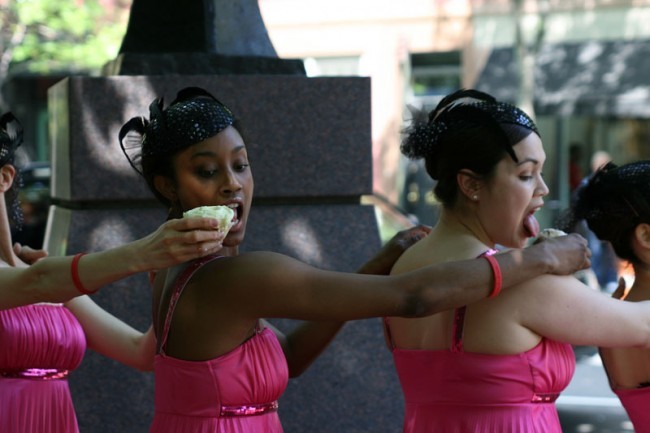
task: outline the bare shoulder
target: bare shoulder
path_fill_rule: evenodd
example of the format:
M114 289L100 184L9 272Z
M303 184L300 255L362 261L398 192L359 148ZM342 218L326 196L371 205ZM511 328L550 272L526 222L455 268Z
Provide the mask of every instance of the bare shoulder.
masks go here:
M560 275L544 274L507 289L505 291L509 296L517 298L522 297L537 299L545 299L552 295L555 299L576 296L583 296L588 292L594 291L585 285L572 275Z
M217 260L213 260L201 269L209 272L218 271L222 273L237 273L244 272L249 273L254 270L258 271L263 270L274 269L278 266L288 266L302 264L298 260L282 254L270 251L255 251L253 252L248 252L232 257L223 257Z
M218 281L220 286L228 289L240 290L249 287L258 287L267 286L275 280L297 273L309 266L291 257L278 253L267 251L254 251L231 257L224 257L210 262L197 271L192 281L200 283L208 281L212 283Z

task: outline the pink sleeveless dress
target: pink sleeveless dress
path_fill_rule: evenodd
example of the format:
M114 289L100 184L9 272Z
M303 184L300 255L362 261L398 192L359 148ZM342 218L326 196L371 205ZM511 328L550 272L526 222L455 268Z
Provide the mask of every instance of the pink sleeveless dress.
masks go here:
M451 350L409 350L396 348L391 338L388 318L384 322L392 350L394 361L405 399L405 415L403 432L411 433L561 433L561 428L554 401L569 384L575 369L575 357L571 345L543 338L537 346L523 353L511 355L496 355L463 351L463 331L466 306L455 310Z
M86 348L86 342L83 330L73 314L62 305L46 304L35 304L0 311L0 433L41 433L45 432L66 433L77 433L78 427L67 379L68 372L77 368L81 362Z
M650 433L650 412L648 408L650 401L650 387L641 387L643 388L627 389L613 389L614 393L617 395L625 409L634 427L634 433Z
M288 367L281 347L274 333L268 328L258 329L252 337L228 353L207 361L187 361L167 356L164 351L175 306L191 276L204 264L220 256L209 256L191 263L176 280L165 323L162 337L161 352L155 357L155 412L150 433L215 433L219 432L236 433L282 433L282 428L277 411L279 399L288 384Z

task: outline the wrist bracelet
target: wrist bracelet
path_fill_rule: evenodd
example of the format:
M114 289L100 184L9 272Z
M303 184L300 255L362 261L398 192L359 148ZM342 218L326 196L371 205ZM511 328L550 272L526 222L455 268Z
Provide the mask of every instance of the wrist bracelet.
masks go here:
M493 255L486 255L482 256L487 260L491 267L494 275L494 284L492 292L489 294L488 298L493 298L497 296L500 292L502 288L502 276L501 272L500 267L497 260L495 259Z
M86 289L80 280L78 270L79 262L82 256L87 253L77 253L73 258L71 264L71 276L73 283L75 287L80 293L88 295L96 292L92 291Z

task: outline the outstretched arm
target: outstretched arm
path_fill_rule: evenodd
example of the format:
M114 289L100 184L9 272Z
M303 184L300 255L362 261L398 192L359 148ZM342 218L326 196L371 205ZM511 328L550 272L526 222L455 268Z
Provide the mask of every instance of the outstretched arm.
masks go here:
M342 321L387 316L420 317L468 304L487 297L493 289L494 280L492 268L484 258L436 264L403 274L386 276L353 274L321 270L286 256L271 252L252 252L235 257L212 262L194 276L193 285L209 288L201 297L201 307L219 317L232 314L248 326L260 317L296 319L310 321L288 337L280 335L292 376L297 375L313 361L340 328ZM570 235L522 250L514 250L495 256L503 274L503 286L507 287L548 272L568 274L589 265L589 251L583 238Z
M482 258L433 264L411 272L391 276L359 275L321 270L279 254L267 252L254 252L239 256L231 262L214 263L215 272L219 272L219 281L224 290L209 292L207 296L215 296L208 302L220 308L225 305L234 306L246 317L279 317L303 320L350 320L386 316L420 317L451 309L486 298L494 288L494 274L488 262ZM589 252L584 239L577 234L545 241L534 246L520 250L513 250L494 256L501 270L503 289L546 273L569 274L590 265ZM255 303L247 302L251 299L257 299ZM249 269L257 269L253 274Z
M104 285L140 272L144 272L164 268L218 251L221 247L223 233L216 230L216 220L208 218L191 218L167 221L154 232L145 237L125 245L101 252L89 253L81 258L77 267L79 279L87 291L95 291ZM1 268L0 273L0 310L38 302L63 302L80 295L73 282L71 272L72 257L46 257L27 268Z
M280 341L288 363L290 377L296 377L303 373L335 337L345 323L344 321L308 321L303 323L290 333L286 335L268 324L270 328L274 330ZM382 249L356 272L362 274L388 275L393 265L403 252L430 232L430 228L425 226L417 226L398 233L386 243Z
M337 283L335 279L326 287L318 288L318 284L303 283L303 290L309 287L317 297L326 296L321 301L306 300L303 318L319 318L323 321L306 321L286 336L274 329L280 340L289 366L290 376L299 376L320 354L336 335L345 322L331 319L333 315L340 314L341 319L363 318L381 315L373 307L380 308L378 303L389 304L374 286L356 291L359 295L356 302L348 302L354 296L344 288L337 295ZM392 314L386 309L383 315L423 315L422 309L431 314L471 303L487 297L493 289L494 276L491 268L484 259L437 265L433 278L431 270L423 271L423 285L431 287L434 280L435 289L428 292L430 303L426 305L406 305L402 300L392 303L396 308L401 310L399 314ZM545 273L569 274L589 265L589 253L584 239L576 234L546 241L524 250L515 250L496 256L502 273L504 288ZM430 230L425 227L416 227L399 233L374 257L361 268L358 273L380 275L388 275L395 262L405 250L427 234ZM259 303L271 307L268 311L258 312L267 317L296 317L296 308L279 313L272 306L273 300ZM292 302L284 302L282 295L274 297L284 304L283 308L289 305L298 305L298 299L287 292L286 296L291 296ZM293 274L288 268L278 266L284 273ZM336 311L326 308L326 304L337 305ZM377 289L387 281L382 279L377 281ZM393 293L402 292L394 289Z

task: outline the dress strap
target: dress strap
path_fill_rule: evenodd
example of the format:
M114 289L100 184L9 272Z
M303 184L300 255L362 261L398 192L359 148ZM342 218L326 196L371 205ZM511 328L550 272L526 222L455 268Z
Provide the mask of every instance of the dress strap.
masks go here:
M464 323L466 311L466 306L458 308L454 311L454 318L452 328L452 337L451 352L463 352L463 339ZM490 249L479 255L481 257L488 255L493 255L499 252L495 249Z
M465 305L464 307L457 308L454 312L454 319L452 327L452 339L451 352L463 352L463 340L464 320L466 309Z
M390 346L390 349L393 350L395 349L395 345L393 337L390 328L390 322L388 317L383 317L382 319L382 323L384 328L384 332L387 340Z
M171 321L175 308L182 293L186 285L197 270L207 263L224 256L213 254L192 261L183 269L174 282L173 291L169 302L161 339L160 351L164 354L165 347L167 342Z

